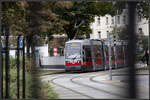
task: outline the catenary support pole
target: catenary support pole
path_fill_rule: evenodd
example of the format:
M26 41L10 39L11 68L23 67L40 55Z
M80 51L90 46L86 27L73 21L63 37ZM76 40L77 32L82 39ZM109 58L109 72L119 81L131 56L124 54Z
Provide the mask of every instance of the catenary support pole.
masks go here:
M112 69L111 56L111 41L110 34L107 30L108 40L108 49L109 61L109 75L111 81L112 79Z
M2 71L3 73L2 67L2 63L1 65L2 61L1 56L2 58L1 52L2 48L1 43L1 38L2 30L1 32L2 28L2 24L0 19L0 98L0 99L4 98L2 97L3 93L2 95L3 91L3 88L2 90L3 85L2 84L3 80L2 79L2 73L3 75ZM1 19L1 13L2 15L1 10L1 0L0 3L0 17Z
M150 42L149 44L150 40L150 0L149 0L148 5L149 3L149 10L148 8L149 14L149 36L148 43L149 55L150 53ZM149 63L150 65L150 55L149 57ZM149 67L149 65L147 66Z
M115 38L114 37L116 43L117 36L117 20L118 10L116 10L115 21L115 30L114 34ZM117 70L117 59L116 48L116 44L115 42L114 44L114 55L115 53L114 57L115 67Z

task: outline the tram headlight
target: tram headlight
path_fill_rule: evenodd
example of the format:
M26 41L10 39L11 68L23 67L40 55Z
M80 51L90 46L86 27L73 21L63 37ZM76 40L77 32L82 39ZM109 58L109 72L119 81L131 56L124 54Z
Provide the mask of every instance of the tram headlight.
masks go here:
M65 63L69 63L69 61L65 61Z
M77 60L77 63L80 63L81 61L82 60Z

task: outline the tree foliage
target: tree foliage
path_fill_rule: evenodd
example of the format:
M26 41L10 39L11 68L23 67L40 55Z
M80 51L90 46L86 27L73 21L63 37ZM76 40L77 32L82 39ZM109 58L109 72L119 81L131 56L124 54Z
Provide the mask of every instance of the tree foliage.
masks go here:
M24 3L22 2L2 2L2 24L3 24L7 21L8 21L10 32L10 33L14 35L23 34L24 31L26 27L26 22L24 18L25 18L25 12Z
M144 18L148 19L150 14L149 14L150 0L144 0L140 1L137 5L137 11L140 16Z
M68 38L68 39L72 39L79 34L89 34L93 31L90 28L90 23L94 21L94 17L97 16L103 16L107 14L109 14L113 15L115 13L114 11L112 2L84 2L86 1L77 2L63 1L65 2L59 1L55 2L53 2L51 8L54 13L58 15L59 19L60 19L66 22L63 26L64 32L67 34Z
M127 27L119 27L116 29L117 31L117 39L120 40L127 40L128 38L126 32L127 34ZM115 28L114 28L111 33L112 35L116 34L115 31Z

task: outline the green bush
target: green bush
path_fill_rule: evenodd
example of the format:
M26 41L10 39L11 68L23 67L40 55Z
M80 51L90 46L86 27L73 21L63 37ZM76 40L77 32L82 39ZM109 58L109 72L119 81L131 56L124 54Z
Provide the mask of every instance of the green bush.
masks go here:
M50 99L53 98L58 98L58 96L53 90L49 84L43 83L41 82L39 78L33 75L33 68L36 66L33 66L32 62L28 59L26 59L25 68L26 66L26 73L25 71L26 77L26 98L35 98L33 97L44 98ZM15 99L17 98L17 76L16 59L11 57L10 58L10 68L9 72L10 80L9 88L10 86L9 92L10 90L10 97L8 98ZM20 98L22 98L22 63L20 63ZM4 98L5 96L5 65L3 65L3 84L4 90L3 88ZM35 91L35 87L36 89L38 91ZM35 93L39 92L38 93L38 94ZM21 58L20 60L22 60Z
M137 62L141 61L141 60L144 55L145 54L140 54L136 55L136 60Z

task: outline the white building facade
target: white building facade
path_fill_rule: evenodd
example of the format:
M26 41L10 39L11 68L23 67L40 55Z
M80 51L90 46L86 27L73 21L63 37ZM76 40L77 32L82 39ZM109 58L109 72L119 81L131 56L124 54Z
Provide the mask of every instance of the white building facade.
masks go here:
M118 15L112 17L111 15L107 15L99 17L97 15L95 18L95 22L93 23L91 23L92 34L90 34L90 38L93 39L106 39L107 37L107 31L110 32L116 27L118 28L121 27L125 27L127 25L128 19L128 13L127 9L124 9L122 12L122 14ZM148 20L144 19L146 18L141 18L137 17L137 34L140 30L141 31L145 34L144 35L148 36L149 34L149 27Z
M143 32L145 36L148 36L149 34L149 20L145 18L138 17L137 30L137 32Z

